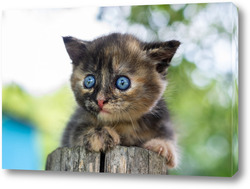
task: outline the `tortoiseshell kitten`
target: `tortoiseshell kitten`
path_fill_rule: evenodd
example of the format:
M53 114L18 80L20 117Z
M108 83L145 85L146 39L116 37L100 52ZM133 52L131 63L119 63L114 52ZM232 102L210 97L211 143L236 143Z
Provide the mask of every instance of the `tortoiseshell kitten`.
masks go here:
M164 42L160 42L146 43L139 40L134 36L126 34L113 33L113 34L98 38L92 41L85 41L72 37L64 37L63 39L68 53L73 63L73 72L71 78L71 86L75 96L78 106L67 126L64 132L62 142L62 146L72 147L73 146L84 146L91 151L105 151L111 149L116 145L135 146L142 147L156 152L167 158L167 167L172 168L177 166L177 156L176 147L173 130L171 126L168 110L162 96L166 86L166 82L165 78L168 66L178 47L181 43L175 40Z

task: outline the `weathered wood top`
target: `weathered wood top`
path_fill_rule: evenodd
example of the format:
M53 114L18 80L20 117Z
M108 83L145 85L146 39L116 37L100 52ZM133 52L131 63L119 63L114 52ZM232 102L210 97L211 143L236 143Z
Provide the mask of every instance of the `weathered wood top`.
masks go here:
M167 174L167 167L165 158L161 157L156 153L143 148L135 147L129 147L117 146L112 150L105 153L107 154L91 152L86 151L83 147L77 147L69 148L63 147L57 149L48 155L47 159L46 170L57 171L66 171L100 173L98 172L115 173L140 174Z

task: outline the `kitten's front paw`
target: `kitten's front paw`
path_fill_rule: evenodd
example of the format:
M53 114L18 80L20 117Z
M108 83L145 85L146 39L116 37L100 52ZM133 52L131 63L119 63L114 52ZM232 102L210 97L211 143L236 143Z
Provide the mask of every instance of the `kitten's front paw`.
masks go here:
M92 129L88 132L84 138L84 144L87 150L99 152L100 151L104 152L110 149L111 149L120 143L120 138L118 134L112 129L108 127L102 127L104 128L96 129Z
M169 168L175 168L177 165L177 155L176 148L172 141L168 140L160 139L151 139L151 140L147 142L142 146L145 148L149 150L153 151L166 158L166 162Z

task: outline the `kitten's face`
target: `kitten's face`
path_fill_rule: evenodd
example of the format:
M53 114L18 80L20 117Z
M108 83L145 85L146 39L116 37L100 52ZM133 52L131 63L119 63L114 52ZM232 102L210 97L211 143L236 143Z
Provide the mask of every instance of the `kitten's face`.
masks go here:
M167 65L164 66L163 61L158 59L162 57L166 50L159 52L159 47L160 43L154 44L157 48L146 46L147 44L141 42L132 36L128 35L113 34L105 37L99 38L91 42L87 42L69 37L64 39L67 50L73 62L74 67L71 79L71 84L76 100L80 106L84 108L97 117L99 120L107 122L124 121L131 121L140 117L152 109L162 95L165 89L166 83L164 76ZM169 57L165 57L165 62L169 63L174 53ZM173 42L167 48L174 48L175 53L177 46L173 47ZM166 54L169 56L170 52Z

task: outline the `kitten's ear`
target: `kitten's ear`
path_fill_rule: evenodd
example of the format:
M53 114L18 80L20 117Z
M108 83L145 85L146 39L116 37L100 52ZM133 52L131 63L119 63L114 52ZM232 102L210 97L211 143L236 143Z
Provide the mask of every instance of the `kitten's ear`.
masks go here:
M70 58L73 62L73 64L78 64L80 59L83 57L87 50L87 48L86 47L89 42L78 39L70 36L65 36L67 37L63 37L63 40L67 51L70 57Z
M176 51L180 44L180 42L175 40L171 40L171 41L162 42L146 43L144 44L143 49L144 50L146 51L148 57L153 60L157 62L156 70L160 73L164 74L166 70L167 67L169 66L172 59Z

